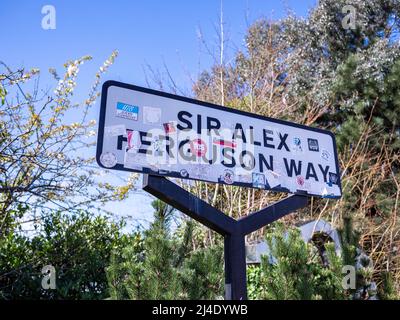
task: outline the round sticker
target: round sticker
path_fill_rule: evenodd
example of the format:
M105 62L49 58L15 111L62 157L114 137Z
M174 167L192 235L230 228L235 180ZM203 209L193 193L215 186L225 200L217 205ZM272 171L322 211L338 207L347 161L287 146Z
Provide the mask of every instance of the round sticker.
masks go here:
M100 157L100 160L101 164L105 167L110 168L114 167L117 163L117 159L115 155L115 154L109 152L105 152L107 153L103 153Z
M183 177L187 177L188 175L188 173L186 169L183 169L180 171L180 175Z
M225 170L223 173L223 181L227 184L233 184L234 180L234 172L231 170Z
M301 139L297 137L296 136L293 140L293 151L298 151L302 152L302 150Z
M195 139L190 142L190 149L192 153L198 157L204 156L206 153L207 152L207 148L206 144L203 140L199 139Z
M324 148L321 152L321 158L327 161L329 161L330 157L330 153L326 150Z
M298 185L303 186L305 182L305 180L302 176L298 176L296 179Z

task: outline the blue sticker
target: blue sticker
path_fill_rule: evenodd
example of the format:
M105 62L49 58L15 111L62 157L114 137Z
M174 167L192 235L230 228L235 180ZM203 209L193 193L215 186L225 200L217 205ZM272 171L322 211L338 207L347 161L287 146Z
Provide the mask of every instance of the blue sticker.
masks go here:
M131 120L133 120L137 121L138 119L139 107L134 105L130 105L125 103L119 102L117 102L117 105L116 116L119 117Z
M294 147L293 148L294 151L298 151L302 152L302 150L301 139L297 137L296 136L293 140Z
M265 175L260 173L252 173L252 181L253 187L263 189L266 187L266 182Z
M338 179L339 181L338 175L335 173L329 172L329 183L337 185L338 183Z

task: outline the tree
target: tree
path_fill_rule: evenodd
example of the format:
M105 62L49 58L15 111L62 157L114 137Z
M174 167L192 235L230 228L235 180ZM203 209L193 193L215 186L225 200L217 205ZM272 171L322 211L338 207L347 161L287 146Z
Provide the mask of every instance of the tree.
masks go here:
M168 224L173 217L173 210L167 205L156 199L153 203L155 219L150 228L141 234L137 233L134 241L126 246L119 257L113 256L111 263L107 270L111 299L150 299L154 300L165 299L214 299L222 295L223 285L223 260L221 247L199 248L195 250L190 246L190 240L194 227L191 221L183 223L183 234L178 230L172 232Z
M108 286L105 268L108 266L112 251L119 252L127 243L131 241L130 237L121 233L123 222L115 223L110 221L106 218L83 211L72 215L57 212L44 219L42 229L38 234L32 237L21 235L15 231L0 239L0 299L105 299L108 295ZM54 266L56 273L56 290L43 289L42 284L43 275L41 271L43 267L49 265Z
M202 248L191 252L185 260L181 272L182 286L189 300L197 300L204 299L208 300L217 299L221 299L224 295L224 280L223 257L223 247L216 245L209 248Z
M262 262L260 267L250 267L248 279L254 281L249 283L250 298L261 299L296 300L327 299L341 299L345 298L345 292L341 284L342 278L341 269L342 263L340 258L336 256L333 245L326 245L329 264L325 267L315 252L311 244L306 244L303 240L298 229L292 229L286 230L283 224L279 223L275 223L270 231L266 236L267 243L270 250L268 255L262 257Z
M307 17L301 18L291 14L279 21L260 19L247 29L244 48L237 51L229 64L224 65L225 104L230 107L331 130L335 134L338 146L343 190L343 198L339 201L313 198L312 209L301 210L296 218L287 217L286 221L291 225L295 219L304 220L323 218L339 227L347 216L353 216L355 227L361 231L360 243L362 250L374 261L373 279L379 284L383 282L382 269L390 273L394 280L399 278L399 253L395 244L399 241L399 225L398 220L400 189L400 167L399 148L400 138L399 79L400 45L398 39L400 23L400 5L398 1L388 0L358 0L350 1L322 0L312 9ZM280 195L257 190L243 190L237 187L224 187L215 200L209 195L217 188L200 182L192 190L198 195L236 218L245 215L279 199ZM194 94L201 99L215 102L219 102L220 68L218 63L203 72L193 87ZM354 6L356 14L355 29L344 27L342 22L347 20L345 5ZM263 230L250 235L254 240L263 238Z
M177 271L174 267L175 243L171 238L169 226L172 218L173 210L167 205L159 200L154 200L152 205L155 210L154 215L154 220L149 229L145 231L143 235L137 234L136 242L124 248L122 258L118 261L113 257L112 263L108 269L111 298L120 299L170 299L177 298L181 292L179 284Z
M92 58L88 56L66 62L64 76L60 77L54 69L49 70L58 83L53 93L48 90L40 90L38 80L32 83L39 73L38 68L27 71L20 69L16 71L10 69L4 62L0 62L0 238L12 231L17 219L29 213L34 220L58 210L71 212L86 209L100 208L99 204L115 199L123 199L133 186L131 182L124 186L115 187L107 183L101 183L95 179L101 171L92 167L95 158L86 156L85 150L93 147L95 131L92 129L97 121L88 119L88 113L99 95L98 89L102 75L114 61L118 53L114 51L96 74L94 83L87 99L82 103L75 104L73 101L79 67ZM72 113L74 122L69 125L68 120Z

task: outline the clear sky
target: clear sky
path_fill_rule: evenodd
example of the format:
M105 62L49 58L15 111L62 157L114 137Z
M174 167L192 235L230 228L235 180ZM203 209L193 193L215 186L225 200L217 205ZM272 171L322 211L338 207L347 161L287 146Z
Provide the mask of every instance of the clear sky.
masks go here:
M212 60L198 39L198 30L201 30L205 40L211 48L216 45L218 24L221 4L220 0L172 0L164 1L146 0L138 1L118 0L108 1L80 0L61 1L49 0L44 1L24 0L2 0L0 7L0 26L1 30L0 59L13 68L22 67L30 68L36 67L41 70L41 83L43 87L52 87L56 84L47 73L48 67L55 67L61 75L63 62L88 54L94 57L93 61L82 67L78 81L76 101L83 101L93 80L94 73L114 49L119 50L119 56L114 64L109 70L105 79L112 79L139 85L146 86L144 70L146 63L154 69L163 69L163 64L167 65L175 81L184 91L189 93L190 87L189 74L193 79L201 71L210 67ZM317 0L224 0L223 5L224 22L230 52L243 45L243 39L247 26L259 18L279 19L285 16L286 9L290 9L300 16L306 16L309 9L314 6ZM124 203L113 206L115 213L130 214L139 219L149 219L150 199L143 194L137 193ZM43 5L53 5L56 11L56 30L44 30L41 25L44 16L41 12ZM91 118L98 118L97 104ZM120 177L125 178L127 174L121 173Z

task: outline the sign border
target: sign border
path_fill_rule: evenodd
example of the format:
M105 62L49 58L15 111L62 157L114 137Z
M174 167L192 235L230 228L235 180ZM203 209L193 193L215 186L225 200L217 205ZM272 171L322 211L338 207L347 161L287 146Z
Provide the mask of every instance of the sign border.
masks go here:
M294 193L285 188L281 188L280 190L266 189L258 189L261 190L266 190L278 192L284 192L312 197L312 196L326 198L340 199L342 196L342 190L336 140L335 136L331 131L323 129L308 126L284 120L264 116L236 109L218 105L203 101L155 90L121 82L113 80L106 80L102 86L100 112L96 150L96 160L98 165L103 168L109 170L115 170L155 175L164 177L168 176L149 170L144 169L144 172L133 169L125 168L122 164L118 164L111 168L108 168L101 164L100 158L102 151L104 136L104 130L108 89L109 87L113 86L163 97L188 103L195 104L210 108L216 109L222 111L234 113L245 116L259 119L284 125L325 134L327 134L332 138L334 155L336 166L336 171L339 176L338 186L340 190L340 196L331 196L313 195L306 192L298 191ZM185 179L223 184L224 183L190 178L191 177ZM245 185L236 184L236 186L248 187ZM177 174L175 178L183 178ZM173 177L175 175L167 175Z

